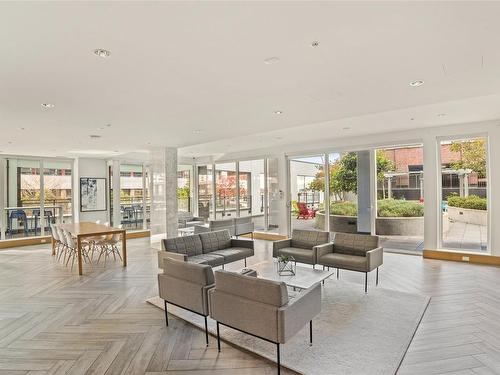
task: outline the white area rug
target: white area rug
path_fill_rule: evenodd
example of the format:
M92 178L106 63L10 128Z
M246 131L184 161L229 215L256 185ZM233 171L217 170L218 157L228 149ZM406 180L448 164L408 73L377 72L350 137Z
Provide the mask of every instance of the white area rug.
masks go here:
M313 322L313 346L309 346L309 330L307 325L291 340L281 347L282 365L303 374L319 375L323 374L382 375L395 374L403 358L430 300L429 297L373 287L365 294L362 285L335 280L327 280L322 289L322 312ZM274 361L276 357L275 345L228 328L221 325L221 338L225 341ZM169 304L169 312L190 323L203 328L205 323L202 317ZM163 301L158 296L146 301L162 309ZM209 331L215 335L215 322L209 318ZM218 345L212 337L209 345Z

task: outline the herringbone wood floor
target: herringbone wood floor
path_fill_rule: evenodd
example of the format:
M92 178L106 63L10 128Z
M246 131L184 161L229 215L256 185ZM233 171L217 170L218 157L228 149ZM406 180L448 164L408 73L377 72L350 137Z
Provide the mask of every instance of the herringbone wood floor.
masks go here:
M253 355L224 345L222 353L218 355L213 337L210 348L206 349L202 332L174 318L169 328L165 328L163 312L143 302L148 298L157 294L156 277L156 255L146 239L129 240L129 265L125 270L116 262L93 268L85 267L85 276L79 277L52 258L47 246L28 247L0 252L0 374L151 374L240 375L275 374L275 366ZM399 374L500 374L500 268L426 260L415 256L386 254L384 266L381 270L381 287L426 294L433 298L400 369ZM271 257L269 243L260 240L257 244L256 255L249 263ZM344 271L340 277L360 284L361 293L363 275ZM234 269L242 268L242 264L236 263L228 267Z

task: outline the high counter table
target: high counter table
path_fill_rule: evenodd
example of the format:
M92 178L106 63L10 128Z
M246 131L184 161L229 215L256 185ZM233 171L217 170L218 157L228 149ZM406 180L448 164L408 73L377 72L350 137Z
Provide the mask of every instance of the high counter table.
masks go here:
M83 267L82 252L82 239L88 237L121 234L122 246L122 255L123 267L127 267L126 238L126 230L112 227L101 224L97 224L92 222L79 222L81 223L64 224L59 226L63 229L72 234L72 236L77 238L78 267L79 275L83 275L82 265ZM55 255L55 245L53 240L52 243L52 254Z

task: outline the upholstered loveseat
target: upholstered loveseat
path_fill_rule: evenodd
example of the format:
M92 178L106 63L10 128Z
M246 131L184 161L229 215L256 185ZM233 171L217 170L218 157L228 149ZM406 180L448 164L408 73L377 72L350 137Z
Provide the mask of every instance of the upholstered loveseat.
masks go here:
M379 247L379 240L378 236L343 233L336 233L333 242L317 247L317 263L323 266L337 268L337 278L338 276L338 269L343 269L365 273L365 293L367 290L367 274L376 268L376 284L378 285L379 274L378 269L383 263L383 248Z
M245 260L246 267L246 258L250 257L254 255L254 240L232 239L227 230L211 232L203 233L187 236L166 239L162 240L162 249L158 253L159 268L163 268L163 260L166 258L171 258L199 264L205 264L214 267L241 260Z
M314 265L317 263L317 248L318 246L329 242L329 233L324 231L300 230L294 229L292 233L292 238L288 239L280 240L273 242L273 257L277 257L281 255L291 256L298 262Z

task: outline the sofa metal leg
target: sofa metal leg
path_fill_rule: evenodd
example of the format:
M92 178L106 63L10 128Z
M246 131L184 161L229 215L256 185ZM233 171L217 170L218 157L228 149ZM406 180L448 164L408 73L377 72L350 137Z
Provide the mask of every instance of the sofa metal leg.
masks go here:
M222 264L222 268L224 271L224 264Z
M221 350L220 339L220 335L219 322L216 322L217 337L218 351L219 353Z
M244 262L245 267L247 267L247 260L245 257Z
M379 267L377 267L376 272L376 286L378 286L379 280Z
M313 339L312 328L312 320L311 320L309 325L310 331L310 346L312 346Z
M209 343L208 328L207 320L207 316L204 316L205 330L206 345L208 348Z
M168 317L167 306L167 302L168 301L164 300L164 308L165 314L166 324L167 328L169 326Z
M339 279L339 268L337 268L337 279Z
M365 293L367 293L367 274L369 273L365 272Z
M315 264L312 265L313 269L315 269Z
M278 375L280 375L280 367L281 369L280 360L280 345L281 344L277 343L277 363Z

